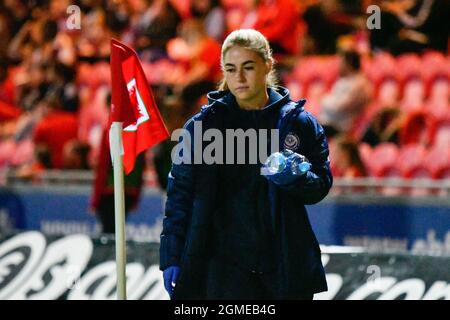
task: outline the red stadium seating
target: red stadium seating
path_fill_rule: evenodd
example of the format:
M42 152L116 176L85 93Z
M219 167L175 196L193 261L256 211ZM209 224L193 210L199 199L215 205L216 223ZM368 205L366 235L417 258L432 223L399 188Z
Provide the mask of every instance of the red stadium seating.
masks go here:
M422 65L425 66L422 70L422 75L428 89L431 89L432 84L436 79L441 78L450 79L450 62L446 56L439 52L431 51L423 54L422 58Z
M9 165L11 161L11 155L13 155L16 149L16 144L14 140L12 139L6 139L8 140L1 141L0 144L0 168Z
M395 58L399 74L403 77L401 78L405 79L417 76L421 76L423 67L421 58L418 54L414 53L405 53Z
M408 112L417 111L421 110L421 108L425 99L425 87L424 83L421 78L417 77L413 77L408 80L404 83L403 90L403 96L400 104L402 109Z
M295 101L297 101L302 98L306 96L304 93L303 87L301 83L298 81L294 79L285 79L286 86L289 90L291 98Z
M28 139L17 143L14 154L12 155L11 160L11 165L15 166L16 167L25 164L29 164L33 162L34 156L34 144L32 140Z
M450 80L446 77L440 77L433 81L433 82L430 89L430 97L432 100L441 101L447 101L447 103L450 96Z
M395 167L395 162L397 161L399 152L398 148L395 144L391 143L384 143L377 145L371 153L371 156L367 159L368 161L366 164L371 174L376 177L384 177L391 169Z
M435 133L434 131L433 144L436 146L440 146L444 148L450 148L450 120L445 119L445 120L439 122L436 126Z
M436 120L430 114L425 111L417 111L407 114L407 115L400 131L400 145L415 144L422 144L425 146L431 145L434 135L436 128Z
M370 160L373 150L371 146L369 144L365 143L360 143L358 146L360 157L364 164L368 164Z
M376 98L378 102L384 106L392 106L396 104L400 97L400 86L398 80L393 77L387 77L381 81L376 92Z
M426 150L424 146L415 144L411 144L413 145L408 145L400 149L400 154L397 162L397 166L403 177L408 178L412 178L415 170L420 169L423 165L426 154Z
M441 179L445 177L449 177L450 167L450 148L447 148L436 145L428 152L424 160L424 165L433 179Z

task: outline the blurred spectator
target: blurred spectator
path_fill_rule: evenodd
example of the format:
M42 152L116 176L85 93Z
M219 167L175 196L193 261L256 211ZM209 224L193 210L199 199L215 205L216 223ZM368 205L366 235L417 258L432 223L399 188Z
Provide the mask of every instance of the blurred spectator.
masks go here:
M52 64L47 71L47 80L49 83L49 87L46 94L52 95L58 98L61 102L63 111L76 112L78 111L78 93L75 82L75 70L71 67L57 62Z
M6 17L9 17L8 22L9 31L11 36L17 34L25 22L30 19L30 9L27 5L27 1L23 0L4 0L0 5L1 12L5 14Z
M59 169L63 168L63 150L66 143L71 140L77 138L78 126L77 117L71 113L60 111L60 102L54 97L46 97L42 106L44 116L36 125L34 130L33 139L36 146L42 145L47 146L51 154L51 161L54 169Z
M321 102L321 111L319 118L327 136L331 137L338 133L350 133L359 117L363 114L366 105L372 97L372 87L369 81L361 70L359 55L354 50L340 53L341 60L340 65L340 78L334 84L330 93L325 96Z
M192 17L200 19L204 22L204 26L207 34L212 38L213 38L220 43L223 41L226 29L225 15L225 11L219 4L219 0L190 0L190 11Z
M129 19L131 10L129 5L129 1L119 0L107 0L105 5L106 17L106 24L109 29L115 34L119 34L127 28L129 27L130 21Z
M48 102L44 99L43 99L37 103L35 108L23 112L19 118L16 123L16 128L14 138L15 141L18 142L30 139L32 139L34 130L37 123L39 123L43 117L47 109L45 105Z
M358 145L356 141L352 140L347 137L342 135L343 136L338 136L333 140L334 145L332 158L333 164L333 175L341 177L351 178L367 176L367 171L365 166L362 160L359 152Z
M36 161L35 162L32 166L32 168L33 172L38 173L39 173L47 169L48 169L52 168L51 158L51 154L49 149L47 147L40 145L35 148Z
M448 18L450 15L450 5L448 0L387 0L381 2L381 28L371 30L371 45L373 50L381 49L390 51L392 54L397 55L407 52L421 52L426 49L433 49L443 52L447 52L450 23Z
M56 22L47 18L37 7L32 11L37 16L33 19L26 22L12 40L8 49L8 56L15 61L45 64L51 63L55 59L54 52L53 43L58 32L58 27Z
M6 12L2 6L2 4L0 4L0 39L4 39L0 42L0 57L2 57L6 55L7 49L11 35L10 26L10 18L8 17Z
M47 72L46 74L47 66L40 64L31 64L26 68L25 68L17 75L16 80L17 86L16 90L18 105L27 111L32 110L37 103L45 96L49 87L49 84L46 78Z
M16 88L9 70L9 62L7 58L1 56L0 52L0 123L16 119L19 117L22 111L19 107L15 105L16 92Z
M9 104L15 104L15 85L10 76L9 69L9 62L7 58L0 56L0 101Z
M183 22L180 26L180 37L174 40L169 43L169 55L180 64L184 66L184 74L173 74L174 91L175 95L179 96L182 104L184 104L185 118L196 111L200 104L198 100L206 93L215 89L221 75L220 58L221 47L219 43L207 35L201 20L195 19L190 19Z
M63 152L63 168L67 170L67 169L74 170L89 170L90 168L89 160L88 156L91 148L88 144L78 140L73 140L68 142L64 145Z
M366 143L373 147L381 143L391 142L392 143L399 144L399 134L401 127L402 115L400 109L393 107L389 108L383 108L376 113L373 118L369 123L367 128L364 133L361 139L361 142Z
M79 61L85 61L93 63L104 60L109 60L110 44L110 40L114 34L112 32L108 27L106 23L106 12L100 7L95 7L85 14L81 20L81 32L77 42L76 43L79 57Z
M292 0L257 0L256 2L255 16L255 20L253 24L250 24L244 27L254 28L264 34L269 41L274 53L284 55L288 54L293 55L297 54L299 52L300 30L300 14L299 7L296 1Z
M134 33L136 48L140 55L143 61L147 61L152 62L159 59L167 57L166 47L169 40L176 37L177 31L177 27L181 20L179 14L168 0L145 0L144 3L145 10L132 25L132 29Z
M34 148L34 160L28 164L24 164L18 168L15 172L15 176L22 179L26 180L30 180L34 182L38 182L41 174L47 170L52 168L51 157L50 151L47 147L43 145L39 145Z
M353 16L345 13L345 6L342 4L350 1L328 0L323 0L307 8L303 14L303 19L307 25L307 35L310 42L309 49L305 49L306 53L311 54L336 54L337 42L339 36L351 33L354 29L354 25ZM360 9L360 4L356 6ZM356 11L353 7L351 11ZM356 12L350 12L353 14Z
M436 127L435 119L431 116L424 110L412 112L406 115L402 123L400 131L400 145L417 144L422 145L425 147L429 147L433 144L433 139Z

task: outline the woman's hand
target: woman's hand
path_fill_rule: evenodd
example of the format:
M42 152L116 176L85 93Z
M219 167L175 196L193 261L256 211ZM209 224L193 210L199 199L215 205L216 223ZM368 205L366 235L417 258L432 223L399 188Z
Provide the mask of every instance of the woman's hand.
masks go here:
M181 268L178 266L171 266L166 268L163 272L164 284L166 290L171 298L172 298L173 291L177 281Z

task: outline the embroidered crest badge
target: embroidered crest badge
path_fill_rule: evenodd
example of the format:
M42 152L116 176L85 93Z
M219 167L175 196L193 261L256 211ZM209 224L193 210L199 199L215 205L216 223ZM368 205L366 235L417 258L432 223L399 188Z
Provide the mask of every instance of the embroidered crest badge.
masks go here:
M295 150L299 147L300 141L299 137L296 134L292 133L288 133L284 141L284 148L287 149L294 151Z

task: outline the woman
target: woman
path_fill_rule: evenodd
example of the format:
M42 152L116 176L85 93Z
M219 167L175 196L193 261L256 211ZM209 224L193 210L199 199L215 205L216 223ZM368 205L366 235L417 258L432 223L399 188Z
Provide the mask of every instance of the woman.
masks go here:
M297 159L305 156L312 165L311 170L294 178L288 167L279 174L261 176L261 163L255 163L249 160L262 143L271 144L270 138L263 142L263 135L252 143L250 138L245 144L245 163L239 162L242 153L228 147L233 141L226 139L222 149L226 165L220 160L212 164L191 164L173 159L173 165L169 176L165 214L161 236L160 267L163 271L165 286L172 299L312 299L314 293L327 290L319 246L311 228L304 205L317 203L326 196L332 184L328 158L328 147L323 130L311 114L303 109L305 101L293 102L285 88L275 86L272 53L266 38L255 30L246 29L233 31L224 41L221 52L221 63L224 77L219 90L208 94L209 104L186 123L185 128L193 142L189 154L195 157L202 150L204 155L209 145L195 140L194 130L200 125L203 133L212 128L224 135L231 129L241 133L245 130L278 130L280 149L292 150L291 157ZM180 157L186 156L177 152Z
M333 175L342 177L347 178L354 178L363 177L367 176L367 171L359 152L358 144L350 138L344 135L341 135L336 138L335 144L336 146L334 153L333 161L335 165L334 172L332 167ZM331 154L333 155L333 151Z

